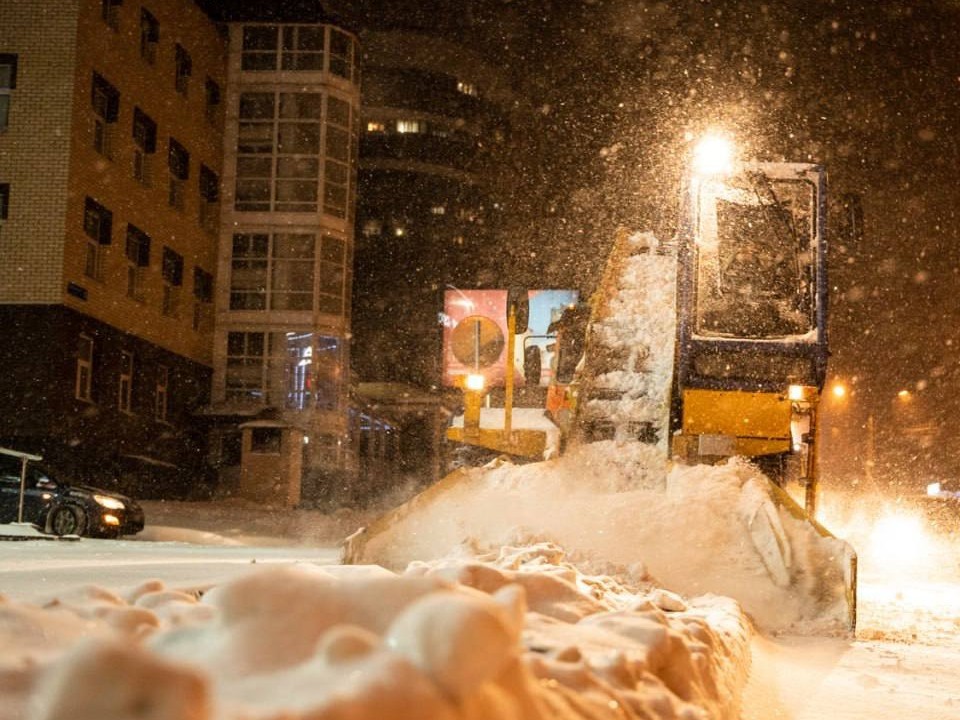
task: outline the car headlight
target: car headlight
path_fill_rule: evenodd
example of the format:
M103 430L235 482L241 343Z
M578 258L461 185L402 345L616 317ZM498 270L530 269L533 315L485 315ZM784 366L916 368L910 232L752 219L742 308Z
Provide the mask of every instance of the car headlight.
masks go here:
M113 497L98 494L94 494L93 498L100 506L113 510L121 510L125 508L125 504L120 500Z

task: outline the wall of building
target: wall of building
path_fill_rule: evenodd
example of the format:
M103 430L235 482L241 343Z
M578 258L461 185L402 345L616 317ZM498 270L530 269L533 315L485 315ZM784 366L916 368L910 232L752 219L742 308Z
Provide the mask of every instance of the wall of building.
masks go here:
M225 83L225 41L213 23L189 0L172 0L119 4L114 28L102 18L100 2L88 0L82 3L78 21L78 48L73 87L72 142L63 265L64 282L63 303L162 347L205 364L211 364L212 305L197 301L194 284L195 269L214 274L216 251L216 223L201 224L200 166L205 166L219 177L222 164L222 105L208 112L205 90L208 78L223 90ZM99 266L93 276L88 272L87 251L93 243L84 230L84 211L89 197L113 213L111 244L100 246ZM116 120L106 124L110 136L107 151L95 149L95 125L99 120L90 97L94 72L120 92ZM133 136L134 116L137 109L155 123L155 152L146 153L148 170L143 181L135 177L134 161L138 146ZM127 235L130 224L150 237L149 263L138 269L137 297L131 297L127 281L132 264L128 256ZM182 207L170 206L169 146L171 137L189 152L187 176L182 182ZM182 258L181 284L173 290L175 309L164 307L164 251L167 247ZM151 12L160 31L149 62L141 52L141 11ZM177 45L189 54L191 70L184 95L175 88ZM200 305L199 318L195 318L195 305Z
M58 303L63 295L63 244L68 172L67 158L72 140L71 125L78 11L78 3L55 0L38 0L34 2L0 2L0 53L17 55L16 87L10 92L9 125L0 134L0 184L10 185L8 216L0 228L0 303Z

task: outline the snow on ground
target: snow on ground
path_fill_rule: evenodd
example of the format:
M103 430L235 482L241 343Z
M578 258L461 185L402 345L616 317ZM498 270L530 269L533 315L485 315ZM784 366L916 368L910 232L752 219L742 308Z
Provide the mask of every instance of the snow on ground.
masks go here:
M503 549L494 556L457 555L438 562L416 564L400 575L376 566L326 566L317 548L298 548L284 556L279 548L254 548L223 543L201 546L181 542L200 538L196 532L152 527L147 534L161 539L153 542L96 540L0 543L0 585L8 596L0 602L0 718L42 720L257 718L379 718L517 718L736 718L749 664L749 628L737 604L715 595L685 600L638 577L631 588L610 577L580 573L556 546L544 543ZM166 582L150 578L165 562L184 570L194 557L209 574L201 583L196 577ZM44 593L31 586L26 567L38 581L50 577ZM130 584L132 566L144 573L138 584ZM79 568L86 578L60 578ZM226 572L210 559L233 566Z

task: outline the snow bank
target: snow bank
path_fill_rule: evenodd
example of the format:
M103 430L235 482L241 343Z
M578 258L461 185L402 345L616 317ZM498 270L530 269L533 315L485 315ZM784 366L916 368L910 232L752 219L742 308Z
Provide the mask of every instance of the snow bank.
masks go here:
M375 718L563 720L617 718L737 718L750 658L748 624L735 602L714 596L685 601L637 576L632 587L610 576L585 575L577 570L553 544L505 548L495 555L467 555L414 565L400 576L378 567L292 565L260 568L202 594L180 592L153 580L122 597L100 588L82 588L39 608L6 600L0 604L0 719L5 720L151 720Z
M641 564L665 586L686 596L715 593L736 598L764 630L829 633L843 629L848 621L844 584L850 549L842 540L820 536L812 526L773 503L768 480L753 466L736 458L720 466L669 465L659 448L639 443L605 441L583 445L552 461L516 466L504 462L471 471L465 478L417 506L415 512L400 513L362 537L362 560L400 569L410 562L442 557L464 541L497 548L521 538L548 539L567 549L582 568L600 560L624 565Z

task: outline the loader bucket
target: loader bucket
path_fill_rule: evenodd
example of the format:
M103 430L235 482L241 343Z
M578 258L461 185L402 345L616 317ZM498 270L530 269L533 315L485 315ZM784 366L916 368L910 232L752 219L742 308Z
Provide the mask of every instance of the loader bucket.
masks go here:
M856 616L856 555L850 546L807 518L797 504L744 459L734 459L720 466L669 464L655 446L605 441L579 446L555 460L519 465L501 461L479 468L457 470L417 496L345 539L342 556L344 563L381 565L399 571L412 562L437 560L455 554L497 553L500 548L548 540L560 545L575 562L608 575L611 567L633 575L642 567L650 579L671 590L690 596L711 593L735 598L763 630L838 633L853 631Z

